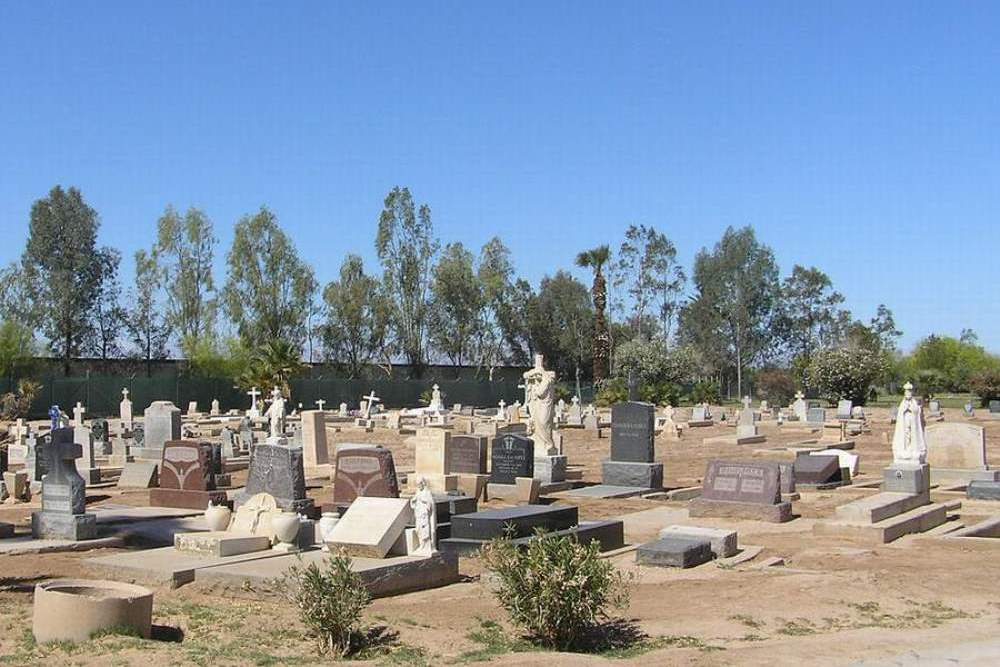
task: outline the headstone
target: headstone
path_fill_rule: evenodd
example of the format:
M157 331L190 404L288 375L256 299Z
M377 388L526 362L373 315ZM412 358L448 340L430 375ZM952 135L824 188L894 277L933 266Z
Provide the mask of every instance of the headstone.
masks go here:
M662 488L663 480L663 464L654 462L655 457L654 438L655 409L652 404L637 402L619 403L612 407L612 427L610 459L602 462L602 483L611 486L649 488Z
M989 412L993 415L1000 414L1000 400L989 400Z
M737 422L737 438L753 438L758 436L758 428L756 424L756 418L753 410L750 406L750 402L749 397L744 397L744 407L739 412Z
M973 417L975 413L974 405L970 402L967 402L963 407L964 414L968 417Z
M347 403L341 402L339 406L338 412L338 416L342 418L346 418L350 416L349 413Z
M35 539L51 538L77 540L93 539L97 537L96 515L85 513L85 482L76 469L75 460L81 453L81 446L75 442L73 429L59 428L51 432L50 451L47 456L49 468L43 482L41 511L32 513L32 534Z
M611 461L650 463L654 461L654 429L655 409L653 405L648 403L630 402L613 405L612 411L611 440Z
M274 496L279 507L287 511L292 511L307 515L314 512L314 501L306 496L305 481L302 449L278 444L264 443L255 446L251 454L247 482L244 489L236 498L237 507L244 501L259 493L266 493Z
M487 474L487 462L488 440L487 436L479 435L451 435L451 467L449 472L460 474Z
M123 430L131 431L133 427L133 415L132 402L128 398L128 394L129 392L127 388L123 388L122 391L123 398L120 404L120 418Z
M713 556L710 541L706 539L686 536L667 536L651 542L640 545L636 552L636 564L649 566L687 568L696 566L712 560Z
M217 416L221 414L221 410L220 403L218 399L213 399L211 403L210 414L214 416Z
M327 541L331 548L343 549L350 557L385 558L399 540L407 526L413 521L413 513L408 499L374 497L359 497L351 505L332 530Z
M144 412L144 445L133 452L136 458L157 460L161 459L164 446L167 441L181 440L181 411L170 401L154 401Z
M239 431L241 450L242 453L248 453L252 450L254 443L252 422L250 418L245 417L240 420Z
M329 464L329 459L324 414L322 410L307 410L302 413L301 429L303 453L303 462L305 467L310 468L322 465Z
M797 487L802 485L815 487L838 486L844 482L839 457L835 455L812 455L808 453L804 453L797 456L794 465L795 482Z
M214 451L211 443L185 440L169 440L164 445L159 474L160 487L150 491L150 505L157 506L205 510L209 503L218 505L227 503L227 492L217 490L214 469L216 465L213 461Z
M714 460L709 462L704 479L701 497L692 500L689 506L689 516L749 518L774 522L783 522L791 519L791 504L781 501L781 475L779 464L772 462L734 462Z
M99 469L96 464L93 435L91 431L85 426L74 426L73 430L75 442L81 445L81 456L75 460L78 471L85 481L87 485L93 485L101 482L101 474Z
M838 401L837 410L837 420L847 420L852 418L852 414L853 403L849 400L843 399Z
M247 394L251 397L251 405L246 414L246 416L252 420L260 417L261 415L257 401L258 397L262 396L262 392L257 389L257 387L253 387Z
M821 424L826 422L826 410L822 408L809 408L807 411L807 422L815 424Z
M927 462L931 467L933 477L938 469L960 469L984 471L988 469L986 457L986 439L984 427L966 423L937 423L929 426L924 430L927 444Z
M858 454L851 452L834 448L818 451L810 452L811 455L832 455L838 457L840 467L848 470L852 478L858 475L860 471L859 463L861 458Z
M127 462L123 467L121 475L117 483L117 488L155 488L158 484L158 467L156 463L148 461L141 461L139 462Z
M581 407L579 397L573 395L571 404L567 415L566 424L569 426L582 426L583 422L583 416Z
M498 435L492 442L490 483L513 485L518 477L530 478L534 476L534 441L527 437L511 433Z
M795 400L792 405L792 411L799 421L807 421L808 406L805 400L805 395L800 391L795 393Z
M430 428L423 428L418 430L414 442L415 457L414 474L410 479L410 486L412 490L416 484L422 478L433 492L440 493L447 493L458 489L458 477L449 473L451 466L451 433L443 430Z
M344 504L350 503L359 497L379 497L398 498L400 490L392 455L388 449L369 445L338 445L336 452L335 464L336 468L333 477L334 490L333 503Z

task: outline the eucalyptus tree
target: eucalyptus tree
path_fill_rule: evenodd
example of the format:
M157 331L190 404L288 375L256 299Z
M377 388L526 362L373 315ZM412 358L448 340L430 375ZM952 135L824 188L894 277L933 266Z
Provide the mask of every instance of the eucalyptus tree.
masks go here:
M436 349L445 355L453 365L461 367L473 357L477 331L481 326L485 300L483 287L475 270L473 254L460 243L451 243L446 246L432 272L431 294L432 298L430 338Z
M610 373L611 337L606 316L607 300L607 283L604 273L604 268L610 260L610 249L608 245L603 245L579 253L576 258L576 265L582 268L590 268L594 274L592 286L590 291L594 309L593 341L592 345L593 363L593 381L598 383L608 378Z
M300 259L292 241L279 226L276 216L263 206L256 214L244 216L236 225L233 243L227 256L228 274L223 293L225 311L235 326L242 341L249 347L258 346L270 341L285 341L300 350L305 339L312 298L317 286L312 269Z
M361 376L368 365L376 363L390 367L392 357L389 338L389 315L381 284L378 278L365 274L362 257L351 254L344 259L339 271L339 279L328 284L323 291L324 312L325 318L319 329L327 361L341 365L351 378Z
M134 254L135 268L135 283L131 293L130 303L125 320L125 325L134 346L134 357L142 360L145 364L147 376L151 374L152 361L166 358L168 353L167 346L170 337L171 329L165 313L162 285L162 274L154 255L143 250L139 250Z
M213 334L218 305L212 271L216 241L211 220L198 208L190 208L182 215L172 206L168 206L157 222L157 240L154 249L160 268L164 274L164 285L167 297L168 320L183 347L193 341Z

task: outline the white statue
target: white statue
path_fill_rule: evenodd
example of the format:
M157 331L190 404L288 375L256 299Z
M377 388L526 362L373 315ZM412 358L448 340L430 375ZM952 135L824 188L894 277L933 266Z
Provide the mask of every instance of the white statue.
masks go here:
M432 394L429 406L429 411L438 412L443 411L443 402L439 386L440 385L434 384L432 388Z
M913 385L908 382L904 386L904 397L899 406L896 415L896 421L892 444L893 459L895 463L909 463L922 464L926 462L927 448L924 433L924 423L921 404L913 397Z
M273 438L283 437L285 428L285 401L279 388L275 387L272 392L271 397L271 404L264 415L269 419L270 430L269 435Z
M430 556L436 553L436 512L434 498L424 478L420 478L416 494L410 499L409 503L414 515L414 534L415 542L408 551L410 555Z
M543 355L536 355L534 367L522 375L527 387L531 434L535 443L536 451L543 448L550 457L558 454L558 449L555 445L553 437L553 423L555 400L555 387L556 379L555 372L543 369Z

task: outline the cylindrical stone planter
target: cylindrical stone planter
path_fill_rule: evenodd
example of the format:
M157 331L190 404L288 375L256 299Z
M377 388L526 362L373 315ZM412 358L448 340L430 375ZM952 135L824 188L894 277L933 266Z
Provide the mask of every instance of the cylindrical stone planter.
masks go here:
M153 594L150 590L136 585L104 580L58 579L37 584L34 593L33 618L33 632L36 642L43 643L57 641L86 641L97 632L113 628L131 628L144 638L150 638L153 600Z

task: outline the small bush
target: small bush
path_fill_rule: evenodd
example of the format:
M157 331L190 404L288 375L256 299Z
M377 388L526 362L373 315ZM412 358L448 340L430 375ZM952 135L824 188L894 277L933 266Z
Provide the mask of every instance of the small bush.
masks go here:
M570 650L583 646L589 634L599 632L600 625L609 619L609 608L621 609L627 605L629 597L625 576L608 561L599 557L599 544L593 541L584 547L571 537L551 537L540 534L523 549L516 547L510 539L498 538L483 549L483 563L497 575L500 584L495 595L514 623L526 630L533 641L558 650Z
M628 389L625 380L618 378L605 381L595 396L595 402L598 407L609 407L617 403L628 401Z
M677 406L681 396L681 389L675 384L668 382L660 382L653 384L645 384L640 387L640 400L659 405L668 405Z
M765 369L757 373L755 386L758 396L767 401L773 406L779 406L788 405L794 397L796 386L795 381L791 372L783 369Z
M343 658L362 647L364 638L360 624L361 614L371 601L370 595L359 576L351 570L351 558L342 553L331 555L326 562L326 569L321 569L315 562L305 566L297 565L290 568L282 578L281 582L288 598L299 610L300 619L307 629L307 633L318 640L324 652L329 651Z
M705 403L718 405L721 401L721 393L718 385L714 382L703 381L694 385L690 393L690 399L693 404Z
M987 407L991 400L1000 400L1000 368L994 368L978 373L970 381L971 389L981 400L982 407Z

